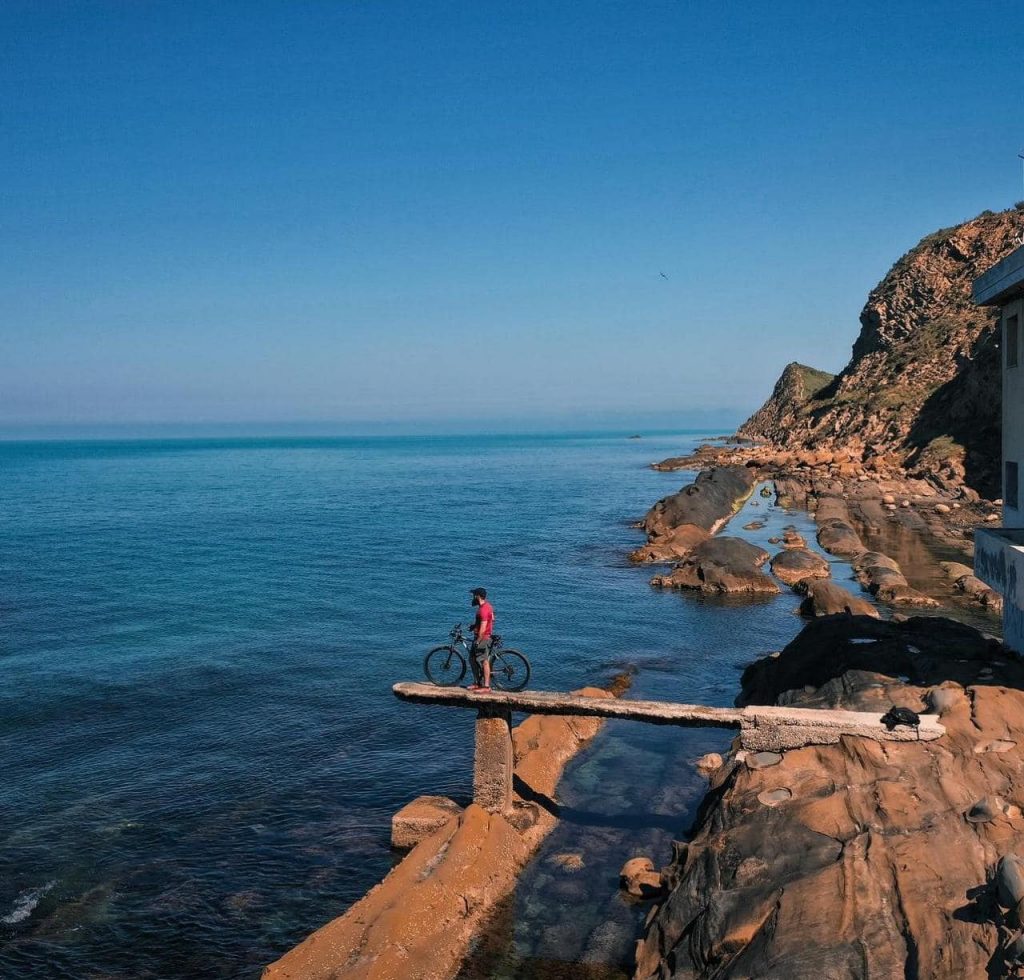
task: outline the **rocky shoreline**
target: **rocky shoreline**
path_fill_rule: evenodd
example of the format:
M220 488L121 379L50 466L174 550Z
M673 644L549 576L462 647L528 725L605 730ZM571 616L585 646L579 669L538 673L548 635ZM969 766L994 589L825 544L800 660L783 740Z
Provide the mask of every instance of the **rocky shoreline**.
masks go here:
M751 482L772 481L779 504L807 510L818 524L817 543L830 554L852 560L860 582L873 596L898 610L932 608L952 599L966 600L998 616L1001 610L1002 597L979 581L971 569L974 527L998 522L1000 501L985 500L964 485L939 488L929 481L913 477L891 460L858 461L852 454L825 452L786 452L770 446L740 445L703 445L695 454L652 463L652 468L663 471L700 469L695 488L714 479L706 474L747 469ZM938 595L927 595L909 584L896 558L869 546L861 535L877 536L885 528L931 540L951 550L957 560L943 563L945 591ZM693 545L689 523L674 527L666 518L675 513L658 503L651 513L661 507L662 521L654 523L649 515L641 524L650 537L647 545L630 555L637 562L677 561L685 567L700 561L702 540ZM695 577L678 568L668 576L658 576L654 584L684 586ZM737 570L749 577L749 569L740 561ZM781 564L795 566L796 558L788 557ZM808 569L814 564L804 556Z
M704 484L717 467L749 469L757 482L771 481L779 506L804 509L815 518L819 548L850 563L859 587L891 610L885 621L872 603L828 579L828 570L795 531L787 531L768 567L776 578L804 596L799 612L812 619L791 644L746 668L737 704L782 704L885 712L893 706L939 713L949 735L933 745L870 746L848 737L839 744L751 758L735 745L727 756L701 760L710 788L688 842L659 873L662 892L637 946L635 980L782 976L810 980L824 977L1014 977L1024 975L1024 860L1015 853L1014 840L1023 832L1020 745L1024 743L1024 666L995 638L952 619L914 614L952 605L975 609L997 630L1001 598L972 575L973 527L994 522L1000 502L984 500L964 486L936 486L883 459L867 461L831 452L788 452L772 446L741 443L705 446L693 455L652 464L661 471L700 468ZM769 556L742 554L734 537L730 565L710 569L701 553L707 541L674 553L672 571L654 577L652 585L746 592L752 560L759 570ZM876 540L908 540L950 549L958 560L936 562L929 590L912 586L896 558L871 545ZM661 525L635 561L665 561L674 530Z

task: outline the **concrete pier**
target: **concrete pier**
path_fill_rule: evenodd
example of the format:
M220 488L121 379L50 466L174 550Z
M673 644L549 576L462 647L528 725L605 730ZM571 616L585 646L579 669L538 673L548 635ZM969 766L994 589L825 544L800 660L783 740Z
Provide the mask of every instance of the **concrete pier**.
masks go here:
M404 682L393 686L393 692L401 701L477 710L474 801L491 813L505 813L511 808L513 767L511 729L511 713L618 718L653 724L687 727L719 727L739 730L742 748L748 751L776 751L838 742L843 736L860 736L882 742L931 741L946 734L936 715L922 715L919 728L901 726L888 731L878 713L768 706L729 708L641 700L599 699L558 692L534 691L517 692L473 692L460 688L445 688L426 683Z

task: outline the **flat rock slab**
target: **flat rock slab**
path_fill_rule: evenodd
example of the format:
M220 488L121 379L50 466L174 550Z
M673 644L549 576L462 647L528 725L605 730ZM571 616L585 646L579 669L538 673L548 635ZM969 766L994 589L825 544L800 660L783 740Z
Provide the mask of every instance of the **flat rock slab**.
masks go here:
M718 727L740 729L742 746L749 751L777 751L808 745L835 744L846 734L887 742L924 741L940 738L945 732L936 715L922 715L920 728L898 727L889 732L880 722L881 714L833 709L807 709L761 705L741 708L719 708L670 702L616 699L599 699L570 694L543 691L478 693L459 688L445 688L426 683L404 682L393 685L393 693L400 699L409 702L478 709L490 713L500 706L510 712L615 718L682 727Z

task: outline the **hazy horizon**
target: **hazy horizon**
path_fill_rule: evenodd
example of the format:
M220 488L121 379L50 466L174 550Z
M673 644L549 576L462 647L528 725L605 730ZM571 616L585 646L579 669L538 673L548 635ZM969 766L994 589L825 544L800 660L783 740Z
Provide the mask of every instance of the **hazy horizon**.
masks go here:
M16 0L0 8L0 86L6 115L0 170L5 190L0 291L0 426L202 424L339 419L346 425L460 425L489 419L714 416L741 421L764 401L785 364L795 359L833 373L846 364L868 292L901 254L930 232L1022 198L1018 134L1009 131L1006 107L1020 87L1015 49L992 41L992 23L1011 38L1024 13L1015 3L993 2L983 18L964 5L870 2L846 8L783 2L761 9L656 0L648 4L349 4L33 3Z

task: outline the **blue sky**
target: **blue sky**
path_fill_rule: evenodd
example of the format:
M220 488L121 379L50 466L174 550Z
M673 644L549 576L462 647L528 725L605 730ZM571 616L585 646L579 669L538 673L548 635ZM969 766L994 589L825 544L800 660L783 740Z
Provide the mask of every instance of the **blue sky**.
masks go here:
M1021 6L1015 3L629 3L147 2L6 2L0 7L0 423L303 420L410 423L508 419L738 420L764 400L783 365L794 358L833 371L846 362L867 293L897 257L927 232L1021 199Z

